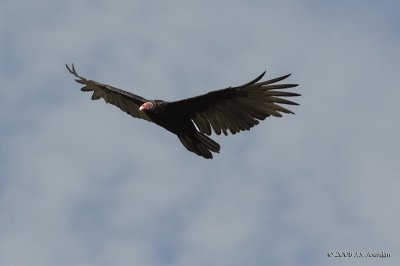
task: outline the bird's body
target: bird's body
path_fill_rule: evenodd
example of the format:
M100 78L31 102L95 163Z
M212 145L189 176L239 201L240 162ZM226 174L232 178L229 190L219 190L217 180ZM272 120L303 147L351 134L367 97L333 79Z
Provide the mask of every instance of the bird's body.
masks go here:
M279 104L297 105L297 103L281 98L286 97L299 96L300 94L289 92L278 91L278 89L284 89L297 86L297 84L274 84L290 76L288 75L262 82L258 82L264 76L265 72L252 81L243 85L210 92L202 95L173 102L168 102L160 100L149 100L131 93L102 83L87 79L78 75L73 64L71 69L67 64L67 68L76 78L77 82L86 85L80 90L85 91L93 91L92 100L103 98L106 102L114 105L134 117L144 119L154 123L177 135L179 139L188 150L208 159L212 159L212 152L220 152L220 145L208 137L214 131L218 136L223 132L226 136L229 130L232 134L249 129L269 116L281 117L282 113L293 113Z

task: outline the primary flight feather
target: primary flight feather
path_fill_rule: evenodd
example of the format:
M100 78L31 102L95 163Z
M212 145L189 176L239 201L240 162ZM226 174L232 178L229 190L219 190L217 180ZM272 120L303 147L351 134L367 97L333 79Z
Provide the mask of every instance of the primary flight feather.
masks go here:
M298 84L275 84L290 76L290 74L270 80L259 82L263 77L265 72L253 80L243 85L214 91L198 96L177 101L171 102L159 100L149 100L129 92L95 81L87 79L79 75L72 64L71 68L66 64L68 71L76 77L76 82L85 85L81 90L87 92L93 92L91 99L96 100L103 98L105 102L116 106L133 117L147 120L160 126L177 135L180 140L187 150L208 159L213 159L212 152L218 153L221 146L206 135L211 135L213 130L219 136L221 132L225 135L235 134L241 131L248 130L269 116L281 117L283 113L294 113L280 105L299 105L282 97L300 96L300 94L280 90L298 86Z

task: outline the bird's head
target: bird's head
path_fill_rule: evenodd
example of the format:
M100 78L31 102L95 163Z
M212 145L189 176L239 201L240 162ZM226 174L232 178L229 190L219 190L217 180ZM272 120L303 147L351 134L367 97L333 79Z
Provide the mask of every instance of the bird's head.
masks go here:
M147 110L151 110L154 106L155 105L151 102L146 102L140 106L139 109L140 111Z

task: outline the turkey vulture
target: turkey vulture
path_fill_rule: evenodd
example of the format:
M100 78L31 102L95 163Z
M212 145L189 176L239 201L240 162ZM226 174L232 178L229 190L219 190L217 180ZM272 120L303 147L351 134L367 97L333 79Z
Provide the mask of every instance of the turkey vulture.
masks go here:
M295 114L279 104L295 105L299 104L280 97L300 96L300 94L278 90L299 86L296 84L275 84L287 78L291 74L261 82L264 72L255 79L241 86L227 88L206 93L202 95L173 102L158 100L149 100L129 92L95 81L87 79L79 75L72 64L71 68L66 64L68 71L76 77L75 81L86 86L80 89L85 92L93 91L92 100L103 98L105 102L116 106L133 117L147 120L160 126L177 135L179 139L186 149L198 155L208 159L214 158L211 152L219 153L220 145L205 135L211 135L212 130L218 135L222 134L227 135L229 130L232 135L241 131L248 130L269 116L281 117L283 113Z

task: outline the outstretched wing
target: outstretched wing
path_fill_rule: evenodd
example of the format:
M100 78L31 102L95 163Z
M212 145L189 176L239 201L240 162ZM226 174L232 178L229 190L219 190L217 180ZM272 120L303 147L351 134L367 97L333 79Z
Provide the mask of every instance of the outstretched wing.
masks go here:
M190 119L194 122L201 133L211 135L211 127L218 136L222 132L227 135L228 130L233 134L237 133L244 130L248 130L259 123L259 120L263 120L269 116L281 117L283 113L294 113L289 110L281 106L281 104L292 105L299 105L296 103L280 97L287 97L300 96L300 94L282 91L278 89L285 89L298 86L298 84L274 84L287 78L291 74L266 81L260 82L265 72L255 79L243 85L210 92L206 94L195 97L168 103L166 107L168 112L177 115L183 115Z
M71 69L67 64L66 67L70 73L76 77L75 81L86 86L80 89L85 92L93 91L91 99L96 100L103 98L105 102L116 106L123 111L136 118L146 119L144 120L152 121L145 113L140 111L139 107L148 100L139 96L123 90L95 81L87 79L77 74L73 64L72 63Z

